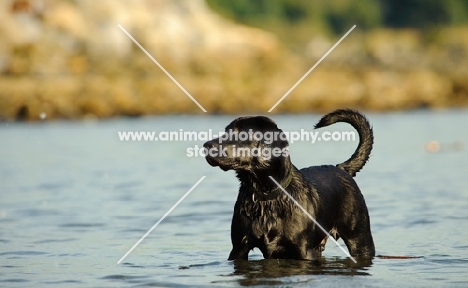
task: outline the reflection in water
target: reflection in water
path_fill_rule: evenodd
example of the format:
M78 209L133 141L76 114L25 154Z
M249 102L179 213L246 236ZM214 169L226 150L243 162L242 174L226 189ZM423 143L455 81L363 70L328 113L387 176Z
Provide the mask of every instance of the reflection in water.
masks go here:
M365 276L369 275L368 270L372 265L372 260L365 260L354 263L350 259L334 258L323 258L317 261L288 260L282 259L275 259L253 260L248 261L244 260L237 260L233 261L234 269L233 275L242 276L238 281L239 284L244 286L261 285L284 284L280 277L300 276L309 275L325 275L358 276Z

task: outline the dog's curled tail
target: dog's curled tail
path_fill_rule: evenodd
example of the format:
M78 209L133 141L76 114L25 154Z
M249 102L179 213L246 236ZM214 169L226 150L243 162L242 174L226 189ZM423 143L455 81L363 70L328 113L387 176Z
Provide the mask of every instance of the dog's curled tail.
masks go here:
M318 123L316 124L314 128L321 128L339 122L345 122L350 124L357 130L359 137L359 144L356 150L349 160L337 165L337 167L344 170L354 177L363 167L369 158L372 149L373 141L373 133L372 128L365 116L358 112L350 109L338 109L322 117Z

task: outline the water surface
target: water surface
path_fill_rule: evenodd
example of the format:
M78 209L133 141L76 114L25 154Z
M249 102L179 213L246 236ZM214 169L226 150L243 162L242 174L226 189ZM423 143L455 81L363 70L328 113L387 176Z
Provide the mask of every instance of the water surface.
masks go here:
M266 285L289 287L294 284L323 287L350 286L394 287L399 286L466 286L468 281L468 167L468 114L466 110L445 110L433 112L423 111L383 114L367 114L375 130L375 144L370 161L356 178L368 204L377 254L420 256L420 258L401 260L377 258L370 262L354 264L330 241L320 262L276 260L263 260L258 250L251 253L249 261L232 262L226 260L230 250L230 222L238 185L235 174L210 167L203 158L186 156L186 149L204 142L120 142L117 131L136 131L221 130L235 117L231 116L174 116L83 122L1 123L0 131L0 287L116 287L139 286L175 287L214 286L224 287ZM319 142L314 144L298 142L291 145L292 162L300 168L311 165L339 163L349 158L358 142ZM311 129L321 115L273 116L283 130ZM207 176L180 205L118 266L117 261L203 176ZM423 147L431 140L438 140L442 149L437 153L428 153ZM351 130L350 126L338 124L328 130Z

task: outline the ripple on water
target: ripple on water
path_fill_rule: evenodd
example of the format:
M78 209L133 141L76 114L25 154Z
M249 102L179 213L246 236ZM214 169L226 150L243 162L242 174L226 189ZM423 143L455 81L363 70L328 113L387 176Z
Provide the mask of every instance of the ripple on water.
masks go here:
M104 223L67 223L59 225L59 227L64 228L86 228L103 227L107 225Z
M111 275L105 276L99 279L110 281L113 282L121 282L133 284L140 284L145 283L145 285L150 276L146 275L131 275L113 274L115 275Z
M32 243L34 244L42 244L53 243L70 242L78 240L78 238L67 238L63 239L47 239L39 240Z
M50 281L44 282L44 284L51 285L69 284L81 284L85 282L78 280L64 280L62 281Z
M16 251L2 252L0 253L0 257L3 256L13 255L14 256L37 256L49 254L50 253L38 251L30 251L24 250L26 251L20 250L22 251Z
M22 283L29 282L29 280L22 278L10 278L6 279L0 280L0 283Z

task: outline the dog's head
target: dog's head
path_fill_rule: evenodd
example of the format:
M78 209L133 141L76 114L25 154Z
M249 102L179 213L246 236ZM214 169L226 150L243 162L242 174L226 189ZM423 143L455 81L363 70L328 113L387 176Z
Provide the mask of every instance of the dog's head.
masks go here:
M225 134L209 141L204 144L207 162L213 166L218 166L225 171L230 170L242 171L240 170L251 171L265 170L274 166L278 161L282 161L287 157L289 157L288 142L282 130L278 128L275 122L268 117L260 116L252 117L240 117L231 122L225 129Z

